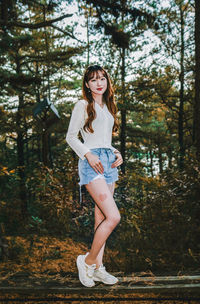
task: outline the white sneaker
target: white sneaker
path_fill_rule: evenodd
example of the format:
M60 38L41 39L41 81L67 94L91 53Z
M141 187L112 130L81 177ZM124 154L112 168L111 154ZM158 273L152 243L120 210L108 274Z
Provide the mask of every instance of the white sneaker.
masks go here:
M103 265L102 265L97 269L95 269L93 276L93 280L95 281L99 281L104 283L105 284L112 285L117 283L118 281L118 279L114 276L108 273Z
M91 265L87 265L85 262L85 259L88 254L88 253L85 255L80 255L78 256L76 261L79 274L79 279L82 284L87 287L93 287L95 284L93 278L94 271L96 267L96 264Z

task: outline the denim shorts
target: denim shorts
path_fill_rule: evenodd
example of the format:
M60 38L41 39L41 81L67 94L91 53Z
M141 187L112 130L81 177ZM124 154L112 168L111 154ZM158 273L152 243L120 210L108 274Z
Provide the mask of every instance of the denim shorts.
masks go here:
M118 171L117 167L113 168L111 168L112 163L116 160L116 156L114 152L111 149L107 148L93 148L95 149L90 149L90 152L98 156L102 164L104 169L104 173L103 174L97 173L95 171L89 164L87 159L86 158L83 160L79 158L78 166L78 170L80 182L79 181L80 189L80 201L81 199L81 186L87 184L88 184L93 180L99 178L104 178L107 184L110 184L118 180Z

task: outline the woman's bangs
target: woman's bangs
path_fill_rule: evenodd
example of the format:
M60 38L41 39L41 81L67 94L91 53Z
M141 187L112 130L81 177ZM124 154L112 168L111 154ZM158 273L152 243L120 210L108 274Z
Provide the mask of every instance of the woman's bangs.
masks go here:
M106 74L104 70L95 70L97 71L92 71L89 73L88 74L87 79L88 77L88 81L92 79L93 78L98 79L102 77L102 75L107 78L106 75ZM101 76L99 73L100 71L102 74Z

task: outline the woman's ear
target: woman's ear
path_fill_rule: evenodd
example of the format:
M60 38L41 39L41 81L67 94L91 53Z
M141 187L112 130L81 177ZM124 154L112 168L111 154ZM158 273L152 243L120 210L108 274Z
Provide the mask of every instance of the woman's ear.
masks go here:
M89 86L87 82L85 82L86 87L89 88Z

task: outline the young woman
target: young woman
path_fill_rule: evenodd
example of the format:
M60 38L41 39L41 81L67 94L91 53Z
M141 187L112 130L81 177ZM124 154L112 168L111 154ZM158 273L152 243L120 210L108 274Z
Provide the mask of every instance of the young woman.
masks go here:
M120 213L113 198L115 183L118 179L118 171L117 167L123 162L120 152L111 145L112 137L112 133L117 130L116 105L115 106L113 91L109 75L102 66L94 65L87 68L84 75L82 88L84 100L78 101L73 110L66 138L67 142L79 157L78 168L80 181L79 184L84 185L92 197L95 203L95 230L93 242L90 251L84 255L79 255L77 259L77 265L79 274L79 278L82 284L87 287L91 287L95 285L94 281L99 281L111 285L117 283L118 279L106 271L102 263L105 245L107 239L120 220ZM77 138L80 130L84 143Z

